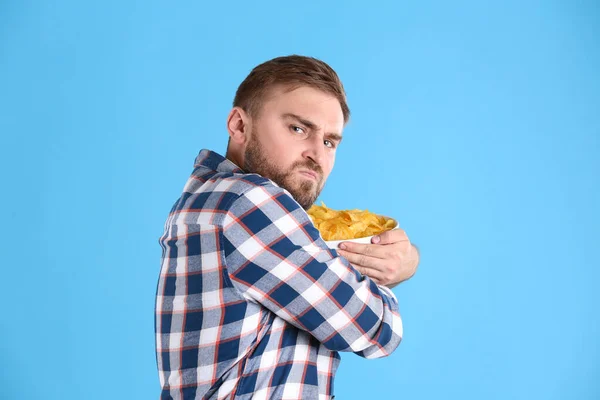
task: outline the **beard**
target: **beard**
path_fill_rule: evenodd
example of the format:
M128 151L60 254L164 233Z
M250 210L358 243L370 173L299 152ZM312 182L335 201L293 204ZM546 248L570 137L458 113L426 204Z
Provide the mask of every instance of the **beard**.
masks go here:
M291 165L288 170L284 170L280 167L272 163L267 157L262 146L254 134L251 134L245 151L243 169L248 173L256 173L266 178L270 179L278 185L288 191L304 210L308 210L315 202L324 187L322 168L312 160L308 159L304 162L297 162ZM298 173L302 168L317 173L317 180L301 178Z

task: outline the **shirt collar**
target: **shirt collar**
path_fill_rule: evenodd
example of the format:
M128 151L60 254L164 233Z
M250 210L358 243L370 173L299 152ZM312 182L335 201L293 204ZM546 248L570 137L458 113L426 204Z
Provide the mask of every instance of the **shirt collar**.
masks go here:
M194 167L195 168L201 167L208 168L217 172L244 173L242 169L230 160L215 152L207 149L202 149L199 153L195 160Z

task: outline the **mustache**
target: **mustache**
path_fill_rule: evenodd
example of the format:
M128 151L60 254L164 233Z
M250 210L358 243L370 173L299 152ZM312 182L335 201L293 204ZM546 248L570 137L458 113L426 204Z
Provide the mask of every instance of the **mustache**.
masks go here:
M306 169L314 172L321 176L323 175L323 171L321 167L317 163L313 162L308 162L310 163L297 163L292 166L291 170L293 171L297 169Z

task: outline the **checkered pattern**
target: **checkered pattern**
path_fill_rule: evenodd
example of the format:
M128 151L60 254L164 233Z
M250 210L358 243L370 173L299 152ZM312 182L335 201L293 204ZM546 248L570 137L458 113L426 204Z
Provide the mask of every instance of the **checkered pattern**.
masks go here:
M402 330L397 301L392 292L360 274L342 257L326 246L307 214L285 189L256 174L246 174L230 161L211 151L202 150L180 198L173 206L160 241L162 248L162 265L157 289L155 322L157 362L163 399L332 399L334 375L340 360L338 351L353 352L368 359L389 355L400 343Z

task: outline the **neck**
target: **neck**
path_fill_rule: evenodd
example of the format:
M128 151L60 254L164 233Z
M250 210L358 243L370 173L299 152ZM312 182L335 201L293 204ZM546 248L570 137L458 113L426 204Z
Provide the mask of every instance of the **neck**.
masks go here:
M243 169L243 164L242 160L243 160L240 153L233 150L228 148L228 149L225 155L226 158L235 164L240 168Z

